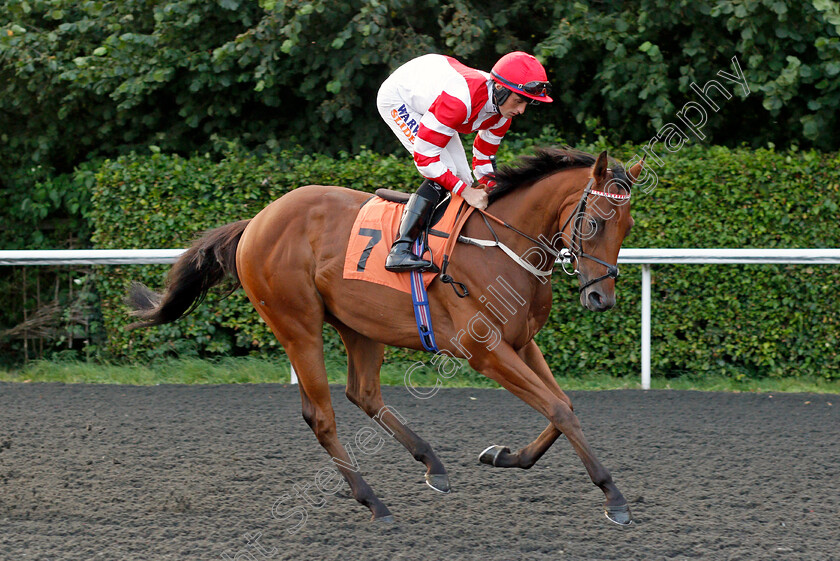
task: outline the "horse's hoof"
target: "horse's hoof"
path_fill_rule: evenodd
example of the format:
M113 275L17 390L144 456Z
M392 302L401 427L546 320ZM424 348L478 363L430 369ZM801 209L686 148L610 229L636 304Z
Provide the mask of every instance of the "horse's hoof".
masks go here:
M425 474L426 482L428 486L437 491L445 494L449 493L451 489L448 476L447 474Z
M501 453L510 453L510 448L498 445L492 445L482 451L479 457L480 462L488 465L495 466L498 458Z
M629 505L625 504L620 506L605 506L605 515L610 521L623 526L634 524L631 517Z
M382 516L377 518L374 518L373 521L379 523L394 523L395 519L393 515L389 514L389 515Z

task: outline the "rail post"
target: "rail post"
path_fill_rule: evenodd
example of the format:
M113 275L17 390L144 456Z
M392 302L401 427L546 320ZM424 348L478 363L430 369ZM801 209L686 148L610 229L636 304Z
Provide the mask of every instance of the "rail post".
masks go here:
M651 324L651 272L649 264L642 264L642 295L641 299L642 315L641 354L641 379L642 389L650 389L651 377L651 370L650 366L651 356L650 342Z

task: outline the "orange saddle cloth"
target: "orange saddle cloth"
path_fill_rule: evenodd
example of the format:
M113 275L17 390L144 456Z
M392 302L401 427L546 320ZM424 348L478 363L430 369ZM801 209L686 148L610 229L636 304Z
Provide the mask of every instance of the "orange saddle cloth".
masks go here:
M353 225L344 264L343 278L361 280L387 286L411 294L410 273L393 273L385 270L384 265L392 243L396 239L403 210L405 205L374 197L362 206ZM448 207L441 218L431 229L449 234L454 227L459 207L463 199L459 196L453 195ZM440 268L442 264L444 245L448 239L431 234L428 240L432 261ZM437 273L422 273L423 281L427 288ZM430 259L429 251L423 258Z

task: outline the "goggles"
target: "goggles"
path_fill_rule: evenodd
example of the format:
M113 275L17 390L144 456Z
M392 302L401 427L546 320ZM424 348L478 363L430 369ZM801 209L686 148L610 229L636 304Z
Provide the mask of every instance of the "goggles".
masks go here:
M493 77L504 85L515 91L538 97L546 97L550 95L551 89L551 84L547 81L531 81L524 84L516 84L505 79L494 72L490 72ZM541 101L537 99L533 99L529 102L532 104L537 104Z

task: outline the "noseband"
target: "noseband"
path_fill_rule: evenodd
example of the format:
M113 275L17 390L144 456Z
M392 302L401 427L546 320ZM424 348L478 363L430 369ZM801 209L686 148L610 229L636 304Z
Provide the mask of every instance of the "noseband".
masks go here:
M561 265L565 273L570 276L581 274L577 266L582 258L588 259L606 267L608 273L589 281L580 287L579 292L583 292L587 287L609 278L617 279L619 275L618 265L613 265L583 251L580 229L580 224L585 216L589 196L593 195L620 200L630 199L630 194L619 194L609 193L592 189L595 179L591 177L575 209L569 216L560 229L561 236L574 217L571 240L571 248L561 248L560 255L563 259ZM570 272L567 268L568 263L574 263L574 269Z

